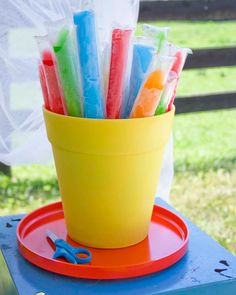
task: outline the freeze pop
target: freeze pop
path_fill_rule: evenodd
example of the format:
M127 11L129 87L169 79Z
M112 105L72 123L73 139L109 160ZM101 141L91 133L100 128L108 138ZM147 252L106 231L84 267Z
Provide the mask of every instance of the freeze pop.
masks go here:
M79 84L78 73L76 70L76 64L73 45L71 38L69 29L63 28L59 33L57 40L53 45L53 47L57 60L59 74L63 89L64 97L68 115L81 117L82 113L81 100L81 96L79 90Z
M153 116L161 97L162 91L164 87L164 77L162 72L159 68L157 71L151 73L142 88L133 107L130 117L133 118L139 118Z
M139 93L132 110L130 117L133 118L138 118L154 116L155 112L160 101L163 90L168 77L169 73L174 61L174 58L168 57L158 56L157 54L156 59L156 64L147 78Z
M86 10L81 12L74 14L74 23L76 26L76 33L81 77L83 98L84 108L84 117L91 118L104 118L104 97L102 87L100 71L99 67L98 50L96 34L95 23L95 16L93 10Z
M164 88L164 90L161 96L161 98L155 113L155 115L159 115L165 113L168 107L170 101L173 95L178 79L177 80L177 75L175 72L171 71L168 77L168 79Z
M66 109L64 105L64 99L60 83L58 76L56 62L54 54L50 50L46 49L42 51L42 62L46 80L48 92L49 94L49 103L51 111L52 111L59 114L66 114Z
M112 40L111 55L109 76L107 96L106 104L106 108L107 118L111 119L115 119L120 118L121 109L122 101L122 97L124 90L124 82L126 66L128 58L129 49L132 32L132 29L124 29L126 30L118 29L114 29L112 33Z
M175 61L171 70L177 74L177 79L173 94L168 106L167 111L169 111L172 109L176 93L178 82L179 79L185 63L187 58L188 54L192 52L190 49L184 48L178 48L180 49L176 49L175 57Z
M130 88L129 95L126 107L125 108L123 117L125 118L129 117L131 111L136 98L144 80L145 80L146 75L149 68L151 64L154 54L155 50L154 47L148 46L141 44L134 44L133 53L133 58L131 74L130 81Z
M49 97L49 95L47 87L46 80L43 68L43 66L40 62L38 69L39 69L39 77L42 90L43 97L44 101L44 105L47 110L50 110Z

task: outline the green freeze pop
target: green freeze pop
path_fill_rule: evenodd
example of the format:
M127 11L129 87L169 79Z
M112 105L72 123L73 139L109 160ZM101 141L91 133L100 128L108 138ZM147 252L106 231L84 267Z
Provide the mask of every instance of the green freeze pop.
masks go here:
M166 112L170 101L172 97L178 81L178 77L176 73L172 71L169 74L168 79L161 97L161 99L155 113L155 115L159 115L164 113Z
M155 113L155 117L157 115L164 114L166 111L166 107L163 102L164 101L160 101L160 102L157 109Z
M144 36L148 37L153 39L156 44L157 53L165 55L165 45L167 41L169 28L167 27L158 27L146 24L143 25L143 30Z
M73 46L73 42L71 38L69 29L65 28L59 32L57 40L54 44L53 47L56 57L58 65L58 69L61 82L65 99L66 106L67 110L69 116L81 117L82 115L81 97L79 87L79 78L76 69L75 70L76 62L75 55Z

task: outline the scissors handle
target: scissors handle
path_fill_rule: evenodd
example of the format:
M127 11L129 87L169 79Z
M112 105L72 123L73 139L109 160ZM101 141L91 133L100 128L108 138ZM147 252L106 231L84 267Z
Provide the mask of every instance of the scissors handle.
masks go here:
M75 248L69 245L68 243L61 239L57 239L54 243L56 247L56 250L53 257L55 259L61 257L65 258L68 262L70 262L74 264L85 264L90 262L91 260L91 253L88 249L82 248ZM83 254L87 256L85 257L80 257L76 255L78 254Z

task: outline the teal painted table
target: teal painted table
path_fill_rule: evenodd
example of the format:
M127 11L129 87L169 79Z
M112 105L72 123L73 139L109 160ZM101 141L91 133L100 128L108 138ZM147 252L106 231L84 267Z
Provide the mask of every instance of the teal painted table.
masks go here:
M225 295L232 295L236 294L236 258L193 224L187 220L190 231L190 240L189 249L185 257L176 264L168 269L152 275L134 279L111 281L107 281L75 279L57 275L40 269L26 261L19 253L17 249L16 238L15 234L17 223L22 216L9 216L0 218L0 246L2 254L0 252L0 295L32 295L42 292L46 295L72 295L113 294L124 295L128 294L135 295L155 294L176 295L214 295L218 294ZM163 206L170 208L168 205L159 199L157 199L157 203Z

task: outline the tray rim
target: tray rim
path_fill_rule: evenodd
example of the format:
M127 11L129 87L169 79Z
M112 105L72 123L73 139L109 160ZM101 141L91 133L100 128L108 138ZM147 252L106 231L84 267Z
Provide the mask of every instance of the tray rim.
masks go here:
M162 258L144 263L139 263L130 265L124 264L117 267L111 266L104 267L96 265L74 265L58 260L54 260L45 256L41 256L25 245L22 239L22 235L29 226L35 222L31 217L39 217L41 212L42 219L47 215L51 215L57 213L63 213L62 201L48 204L36 209L22 218L18 225L16 230L18 247L19 251L23 257L31 263L45 270L62 275L70 277L86 279L93 279L106 280L132 278L148 275L165 269L177 263L186 253L188 249L189 239L190 234L188 226L184 219L178 214L162 206L154 204L153 208L152 219L153 221L153 215L157 215L168 222L173 224L182 236L183 242L178 249L169 253L169 254ZM84 273L85 269L88 273L89 269L92 273L87 275ZM50 212L42 214L46 209L51 209ZM64 271L65 263L67 271ZM165 215L169 214L172 218ZM116 250L114 249L106 249L109 250ZM178 224L181 223L182 227ZM93 272L98 272L97 274ZM174 216L175 222L173 219Z

